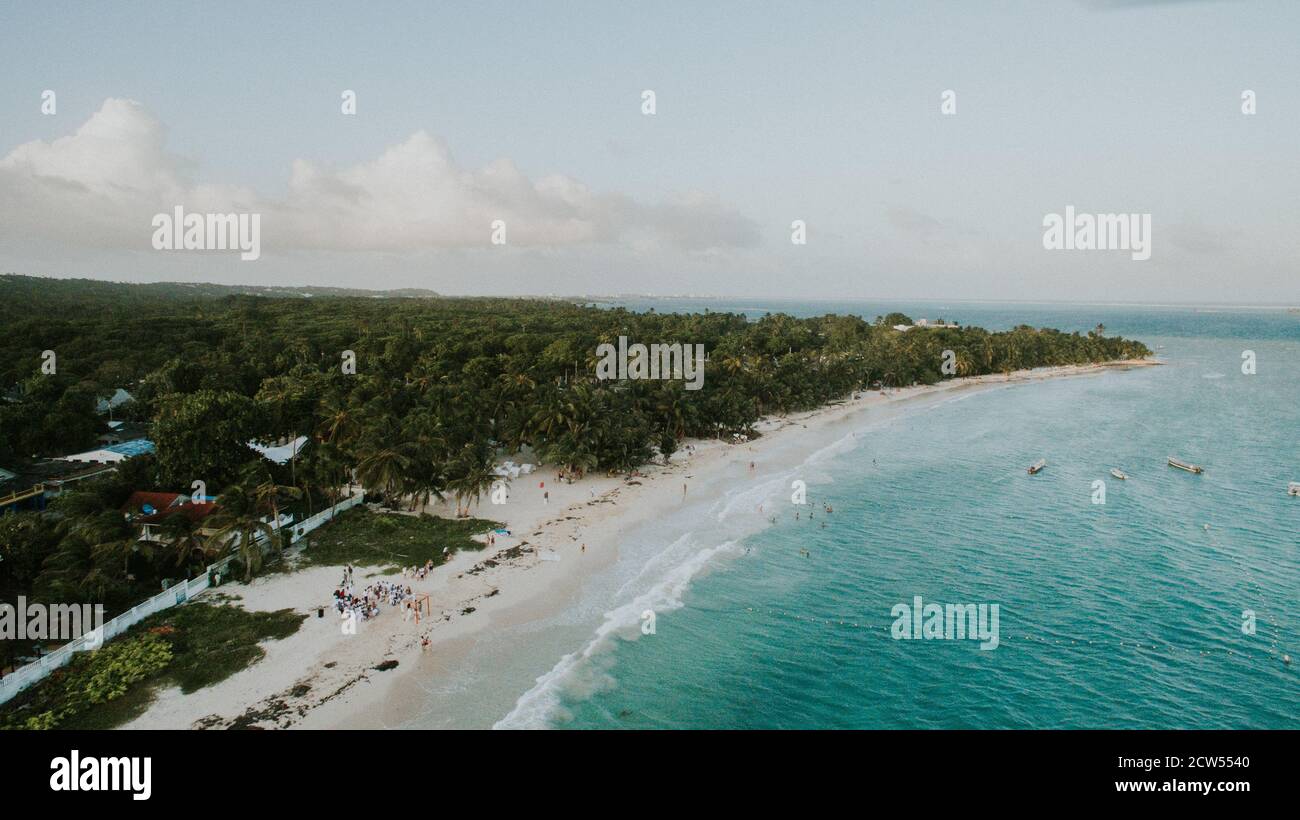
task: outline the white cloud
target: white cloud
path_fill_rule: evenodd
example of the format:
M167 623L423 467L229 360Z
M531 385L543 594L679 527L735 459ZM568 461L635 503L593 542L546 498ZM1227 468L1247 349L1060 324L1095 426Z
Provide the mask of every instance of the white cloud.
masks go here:
M138 102L110 98L75 134L50 141L21 144L0 161L0 239L39 237L91 247L148 249L153 215L182 205L187 212L261 212L264 247L269 250L340 250L406 252L490 246L491 222L504 219L511 247L544 248L620 245L639 251L709 252L757 245L759 231L753 222L711 195L693 192L663 203L647 204L618 193L596 193L577 180L559 174L532 180L505 158L475 170L458 165L444 140L421 130L370 161L335 171L301 158L293 163L286 196L272 200L243 187L193 184L190 163L166 151L164 126Z

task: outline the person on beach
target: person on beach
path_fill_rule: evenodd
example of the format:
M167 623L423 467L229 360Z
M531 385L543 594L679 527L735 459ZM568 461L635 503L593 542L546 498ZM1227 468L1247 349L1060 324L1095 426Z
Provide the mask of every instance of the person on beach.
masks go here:
M544 504L549 504L549 491L544 491Z

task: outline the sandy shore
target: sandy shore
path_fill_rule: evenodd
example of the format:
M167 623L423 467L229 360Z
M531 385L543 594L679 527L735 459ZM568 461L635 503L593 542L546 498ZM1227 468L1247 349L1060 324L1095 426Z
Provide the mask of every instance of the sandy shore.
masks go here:
M646 465L635 478L592 476L571 484L557 482L554 469L544 469L511 482L507 504L494 506L486 498L471 514L503 522L511 532L480 552L461 553L422 581L407 581L417 593L429 593L434 614L418 625L390 609L345 635L331 607L331 596L342 575L342 567L318 567L257 578L250 584L227 584L206 599L224 595L250 610L292 609L310 615L297 634L264 644L266 658L222 682L186 696L174 687L159 692L153 705L127 728L215 728L239 726L326 728L378 728L401 725L419 708L419 694L461 662L477 640L496 627L526 623L560 611L580 592L584 579L614 561L621 535L686 502L717 491L715 478L738 463L753 461L797 431L824 427L876 408L932 394L1156 364L1153 360L1055 368L950 380L934 385L858 394L858 398L810 412L766 419L756 426L763 436L742 446L714 440L691 440L665 465ZM398 580L377 567L358 569L359 587L371 576ZM434 515L454 516L453 501L428 506ZM429 634L431 647L421 648L420 635ZM398 664L384 672L376 668L393 660ZM317 617L317 607L326 607L324 618Z

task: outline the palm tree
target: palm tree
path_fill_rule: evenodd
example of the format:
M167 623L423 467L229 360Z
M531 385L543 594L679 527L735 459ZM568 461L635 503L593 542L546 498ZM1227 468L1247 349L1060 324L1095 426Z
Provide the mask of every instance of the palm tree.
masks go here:
M969 376L977 373L977 366L974 360L966 350L963 349L956 352L956 373L960 376Z
M368 450L357 464L357 476L363 486L379 490L388 498L396 495L407 484L407 474L412 460L400 450L392 446Z
M289 427L291 442L291 481L296 484L296 444L298 436L297 427L302 407L308 396L302 380L293 376L280 376L266 379L257 393L257 400L268 406L279 430Z
M346 399L336 396L330 396L324 400L320 409L321 421L317 432L328 442L341 446L345 446L354 439L360 430L360 426L353 409Z
M179 567L198 562L206 563L213 556L207 539L203 534L199 525L188 516L180 512L176 512L164 519L160 527L160 533L164 542L175 557L175 566Z
M120 561L122 566L121 578L128 579L130 558L148 542L140 542L118 513L102 510L98 512L70 520L66 526L67 538L78 539L88 547L88 552L84 553L89 559L89 566L82 566L79 570L87 576L91 575L96 567L107 567ZM67 569L76 572L75 564L68 564Z
M130 581L130 559L137 554L143 554L146 559L153 559L153 545L148 541L143 541L132 534L125 537L118 536L102 542L91 544L91 555L95 562L109 564L121 559L123 575Z
M465 502L472 497L476 505L484 492L492 487L495 482L506 480L493 472L491 459L482 457L475 453L468 444L451 467L453 478L447 481L447 488L453 493L457 503L457 516L468 515L468 506Z
M60 528L64 533L54 550L43 562L39 581L49 598L68 600L90 600L104 603L111 591L121 591L125 589L129 560L137 546L133 536L126 535L121 527L104 529L97 533L77 525L68 526L64 523Z
M318 489L323 487L331 507L337 502L340 487L349 472L338 447L331 442L324 442L312 449L309 463L310 469L303 489L307 491L306 482L309 482Z
M262 538L269 542L277 536L277 531L265 518L264 508L259 506L255 489L240 485L231 485L220 496L218 507L211 520L216 530L211 537L214 543L227 545L230 550L237 550L245 569L245 583L249 582L254 572L261 567L262 560Z
M293 502L303 497L303 491L297 487L284 485L275 482L269 473L263 472L263 481L252 487L252 493L260 509L270 508L270 514L277 530L279 529L279 502Z

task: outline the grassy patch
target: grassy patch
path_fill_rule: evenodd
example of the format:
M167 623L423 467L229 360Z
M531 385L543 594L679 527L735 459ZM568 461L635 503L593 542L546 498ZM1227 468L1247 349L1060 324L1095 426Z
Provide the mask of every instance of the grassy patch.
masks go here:
M249 612L236 607L195 604L175 608L153 615L140 625L166 637L173 645L174 658L164 673L169 682L179 685L186 694L221 681L261 659L266 653L258 644L264 640L280 640L297 632L305 616L287 609L270 612Z
M376 513L364 507L354 507L307 536L307 545L298 556L297 566L336 566L350 563L359 566L382 566L396 571L402 567L422 565L430 559L437 566L445 561L444 548L448 557L461 550L479 551L484 545L470 537L503 526L497 522L481 519L448 519L426 515L416 516Z
M297 631L305 617L286 609L274 612L248 612L232 606L218 606L196 602L154 614L96 651L79 653L72 662L0 707L0 729L31 728L103 729L115 727L145 712L159 686L176 685L188 693L219 682L261 659L266 652L257 644L262 640L283 638Z

